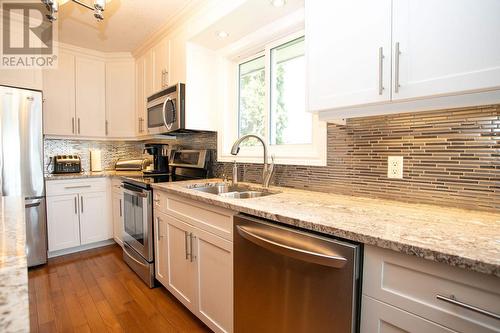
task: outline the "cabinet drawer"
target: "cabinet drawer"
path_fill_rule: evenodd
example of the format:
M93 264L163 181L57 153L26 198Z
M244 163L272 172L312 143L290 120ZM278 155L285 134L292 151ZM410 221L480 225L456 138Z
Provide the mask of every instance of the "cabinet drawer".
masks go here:
M63 180L56 180L46 181L46 186L47 196L63 195L68 194L83 193L101 191L106 191L106 178L100 178L92 179L87 178L83 179Z
M473 332L477 333L486 332L500 332L500 320L467 308L463 306L450 303L437 297L455 298L455 300L496 314L500 314L500 279L493 276L472 272L438 263L370 246L365 246L363 289L364 294L455 330L463 332Z
M422 332L431 333L453 333L454 331L442 326L392 306L376 300L368 296L364 295L362 298L361 333L418 333Z
M223 238L232 241L233 239L233 216L236 212L224 209L174 195L163 192L157 192L159 201L155 202L155 208L203 230L210 232ZM155 193L155 199L157 198ZM158 209L156 205L158 203Z

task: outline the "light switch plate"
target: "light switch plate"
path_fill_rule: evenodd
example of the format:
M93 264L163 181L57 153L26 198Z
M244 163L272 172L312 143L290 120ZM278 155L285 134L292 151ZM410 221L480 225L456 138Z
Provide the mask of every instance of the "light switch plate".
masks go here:
M388 159L388 165L387 174L388 178L398 179L402 179L403 177L403 156L389 156Z

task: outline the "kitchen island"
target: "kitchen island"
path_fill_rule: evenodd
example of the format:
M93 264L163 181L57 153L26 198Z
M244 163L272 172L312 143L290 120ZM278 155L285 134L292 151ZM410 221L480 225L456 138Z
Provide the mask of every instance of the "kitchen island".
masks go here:
M29 332L29 312L28 289L27 262L25 247L26 242L25 213L23 198L17 197L1 197L0 206L0 319L0 332Z

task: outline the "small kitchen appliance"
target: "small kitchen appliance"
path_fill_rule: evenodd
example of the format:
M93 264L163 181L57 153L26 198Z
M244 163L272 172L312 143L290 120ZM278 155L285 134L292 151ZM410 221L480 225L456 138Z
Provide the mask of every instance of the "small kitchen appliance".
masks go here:
M147 98L147 125L149 134L167 134L171 132L185 130L185 85L182 83L178 83L156 93Z
M54 164L53 172L54 174L67 173L81 173L81 158L77 155L55 155L53 158L53 166Z
M152 170L144 170L143 173L156 174L164 174L169 173L169 155L170 153L169 146L164 144L145 144L144 152L152 156L153 158L153 166Z

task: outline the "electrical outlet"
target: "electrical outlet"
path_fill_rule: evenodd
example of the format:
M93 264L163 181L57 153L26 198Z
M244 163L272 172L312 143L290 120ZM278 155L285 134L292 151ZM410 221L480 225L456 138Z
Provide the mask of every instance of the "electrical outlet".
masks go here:
M387 174L388 178L401 179L403 178L403 156L389 156L388 159L388 165Z

